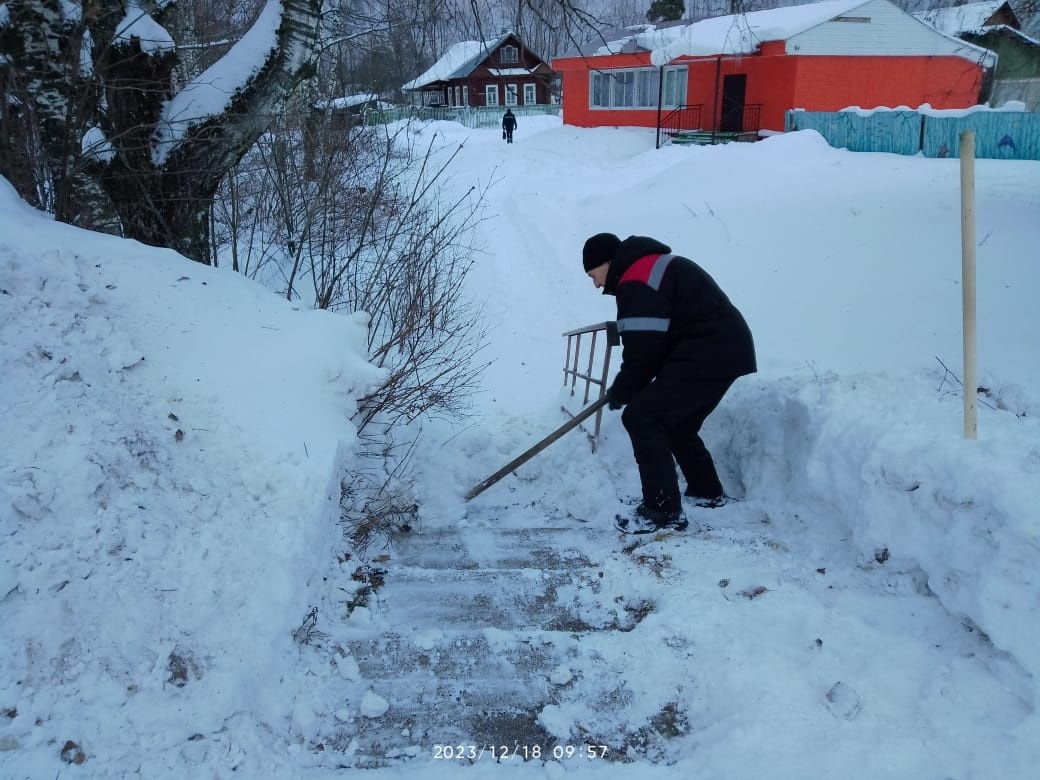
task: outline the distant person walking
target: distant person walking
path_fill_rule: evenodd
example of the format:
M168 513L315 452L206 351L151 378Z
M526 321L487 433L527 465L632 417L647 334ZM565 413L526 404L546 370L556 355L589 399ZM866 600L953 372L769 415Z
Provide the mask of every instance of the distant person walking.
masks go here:
M513 134L517 126L517 120L511 109L507 109L502 121L503 137L509 143L513 143Z

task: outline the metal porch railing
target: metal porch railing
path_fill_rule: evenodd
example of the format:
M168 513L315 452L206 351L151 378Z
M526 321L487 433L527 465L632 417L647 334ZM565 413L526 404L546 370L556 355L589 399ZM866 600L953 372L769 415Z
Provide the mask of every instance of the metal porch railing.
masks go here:
M702 104L686 106L679 106L658 119L656 148L660 148L662 144L662 135L670 137L684 131L693 131L702 129Z
M727 143L733 141L758 141L761 124L761 104L750 104L734 110L733 114L725 116L715 127L703 128L698 114L695 124L699 127L691 128L683 126L693 121L671 116L675 111L661 119L658 131L658 149L666 139L675 144L708 144ZM740 113L738 130L735 120L738 109ZM700 110L700 105L688 108Z
M741 132L744 133L757 135L761 127L761 122L760 117L762 104L748 104L743 107L742 118Z

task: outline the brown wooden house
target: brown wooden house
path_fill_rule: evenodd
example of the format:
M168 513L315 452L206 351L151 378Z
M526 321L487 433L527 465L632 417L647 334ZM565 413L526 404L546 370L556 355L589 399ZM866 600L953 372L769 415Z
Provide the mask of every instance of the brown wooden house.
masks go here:
M511 107L549 104L551 100L550 82L553 74L549 66L512 32L504 31L495 41L466 41L454 44L428 71L402 86L402 92L411 94L415 103L425 106L472 107Z

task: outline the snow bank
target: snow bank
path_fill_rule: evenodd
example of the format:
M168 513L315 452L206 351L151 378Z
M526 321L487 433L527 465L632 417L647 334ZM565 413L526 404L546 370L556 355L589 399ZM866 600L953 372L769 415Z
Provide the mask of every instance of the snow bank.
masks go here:
M18 748L72 740L90 747L130 745L119 733L137 733L139 753L104 757L118 767L148 766L148 757L197 733L219 732L235 713L248 713L246 728L261 723L280 731L287 716L281 670L296 656L291 633L307 612L311 579L339 539L339 480L357 437L348 418L378 372L364 361L365 318L298 310L240 275L202 266L167 252L57 224L18 203L7 182L0 182L0 362L4 366L0 407L2 440L19 444L0 450L0 602L4 622L22 641L3 650L0 696L15 713L5 734ZM111 717L102 722L82 719L83 708L101 697ZM45 751L56 761L49 776L62 767L57 749Z
M881 557L896 571L922 570L928 587L951 613L974 623L1001 649L1011 654L1035 680L1040 680L1040 605L1036 598L1037 573L1033 564L1040 556L1035 486L1040 478L1040 422L1035 417L984 407L980 411L980 435L977 441L963 439L960 395L937 393L940 376L839 376L831 374L812 379L748 380L735 387L735 402L719 411L719 436L730 441L727 455L741 482L753 484L756 490L830 508L829 516L843 519L864 560Z

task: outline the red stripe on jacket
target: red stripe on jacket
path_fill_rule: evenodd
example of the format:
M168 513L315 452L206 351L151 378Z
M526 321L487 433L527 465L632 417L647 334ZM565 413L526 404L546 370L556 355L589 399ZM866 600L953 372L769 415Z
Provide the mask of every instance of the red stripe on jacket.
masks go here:
M646 255L636 260L624 273L619 280L618 284L635 281L647 284L656 262L658 258L662 256L661 254Z

